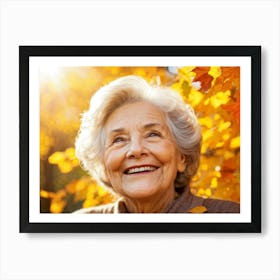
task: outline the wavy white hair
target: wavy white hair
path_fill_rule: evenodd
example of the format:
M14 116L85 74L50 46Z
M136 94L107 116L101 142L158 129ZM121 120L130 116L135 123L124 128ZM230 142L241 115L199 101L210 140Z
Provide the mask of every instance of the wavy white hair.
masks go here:
M197 171L199 165L201 141L201 129L193 110L189 105L185 104L181 96L170 88L155 86L151 86L143 79L137 76L125 76L114 81L98 90L91 99L89 110L83 114L81 125L76 141L76 154L84 169L88 171L98 182L110 188L112 187L105 174L105 168L103 162L105 143L104 126L108 118L113 111L125 104L142 101L150 103L159 108L165 115L167 124L177 144L179 150L186 158L186 168L184 172L178 172L174 183L176 191L180 193L189 185L191 179Z

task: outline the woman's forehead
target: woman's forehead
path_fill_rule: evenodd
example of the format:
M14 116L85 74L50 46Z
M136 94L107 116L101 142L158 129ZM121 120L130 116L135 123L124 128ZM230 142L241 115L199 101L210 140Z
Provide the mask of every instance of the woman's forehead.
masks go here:
M134 103L125 104L115 110L108 118L105 124L105 128L112 130L118 130L126 127L132 125L136 125L142 128L148 128L158 126L165 126L166 122L165 115L159 108L152 104L147 102L138 102Z

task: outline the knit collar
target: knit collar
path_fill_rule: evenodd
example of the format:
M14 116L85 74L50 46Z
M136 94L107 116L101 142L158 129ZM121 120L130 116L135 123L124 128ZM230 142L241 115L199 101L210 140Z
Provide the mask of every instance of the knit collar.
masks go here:
M204 199L193 195L188 187L187 187L182 194L178 195L162 212L163 213L202 213L207 212L207 209L203 204ZM124 201L121 197L115 204L113 209L114 213L129 213Z

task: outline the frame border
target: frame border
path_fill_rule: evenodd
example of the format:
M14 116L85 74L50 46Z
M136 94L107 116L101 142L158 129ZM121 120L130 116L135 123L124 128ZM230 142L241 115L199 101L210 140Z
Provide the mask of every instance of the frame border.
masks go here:
M204 233L241 233L250 232L261 233L261 46L19 46L19 114L20 118L19 122L20 126L20 192L20 223L19 228L21 233L76 233L80 232L103 233ZM251 57L251 159L251 223L30 223L29 220L29 57L33 56L247 56Z

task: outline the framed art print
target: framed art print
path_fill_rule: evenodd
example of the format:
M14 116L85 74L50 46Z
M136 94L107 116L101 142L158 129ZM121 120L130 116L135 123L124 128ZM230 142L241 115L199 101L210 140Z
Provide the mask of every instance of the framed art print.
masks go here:
M19 46L20 110L20 232L208 232L261 232L261 46ZM186 133L186 126L180 125L185 113L180 108L187 108L189 116L186 120L194 134ZM196 143L186 148L191 142Z

